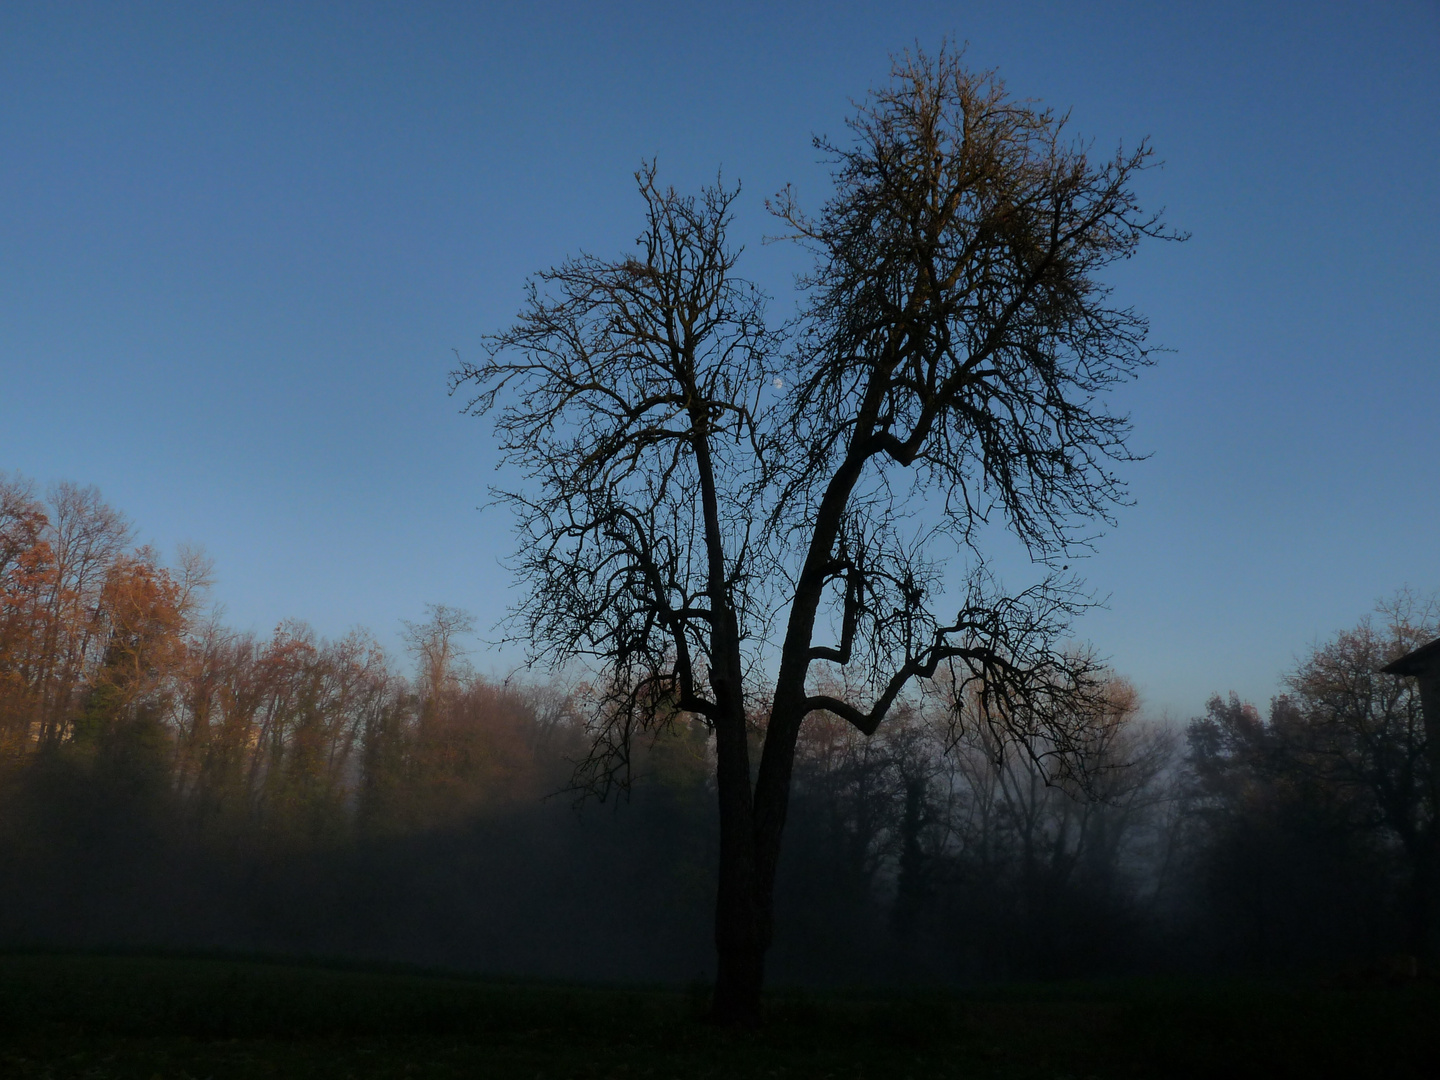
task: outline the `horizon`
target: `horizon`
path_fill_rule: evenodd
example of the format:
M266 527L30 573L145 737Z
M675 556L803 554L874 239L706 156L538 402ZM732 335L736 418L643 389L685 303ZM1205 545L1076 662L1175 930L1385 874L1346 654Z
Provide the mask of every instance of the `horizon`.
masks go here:
M1144 177L1142 196L1193 241L1151 248L1108 280L1152 323L1151 343L1172 350L1117 397L1135 420L1134 448L1150 457L1123 472L1135 500L1077 569L1110 604L1075 627L1141 692L1150 713L1185 720L1231 689L1262 708L1305 648L1349 627L1398 588L1440 589L1432 545L1440 514L1428 469L1440 452L1437 276L1440 71L1440 9L1414 2L1376 10L1335 4L1291 15L1230 4L1178 12L976 5L962 16L941 5L844 5L841 17L817 26L797 8L747 8L730 23L643 4L612 14L564 4L496 14L457 7L211 11L167 7L79 14L16 6L0 16L2 132L13 152L0 172L0 239L10 256L0 294L0 468L47 483L94 484L163 553L193 541L216 560L215 598L238 629L262 632L291 617L332 639L363 625L398 655L402 621L439 602L473 612L482 638L503 612L510 533L503 512L478 513L495 459L487 430L446 393L446 372L513 317L526 277L582 250L606 257L628 247L642 220L630 173L656 157L663 181L691 191L720 172L745 184L733 235L747 248L740 270L767 288L777 320L789 307L799 252L767 243L763 198L792 181L810 208L823 202L826 172L809 146L812 133L841 138L850 101L885 80L891 51L967 39L973 66L998 69L1013 93L1052 104L1102 153L1149 136L1165 166ZM475 650L480 672L513 669L519 655Z

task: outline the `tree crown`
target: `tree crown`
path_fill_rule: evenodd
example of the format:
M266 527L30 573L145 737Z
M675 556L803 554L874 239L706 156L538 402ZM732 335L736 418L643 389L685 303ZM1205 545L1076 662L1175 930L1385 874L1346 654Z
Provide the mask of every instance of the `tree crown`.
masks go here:
M623 757L632 727L681 710L714 722L780 703L798 715L824 708L871 732L910 685L942 679L953 702L978 701L981 716L1017 731L1046 730L1050 743L1064 746L1062 714L1099 687L1095 661L1061 642L1083 599L1061 567L1032 589L1008 595L989 574L977 531L996 511L1038 562L1058 563L1126 496L1114 466L1129 459L1127 418L1107 411L1103 393L1150 362L1144 318L1113 303L1096 274L1148 238L1175 236L1139 206L1131 182L1153 160L1146 144L1097 163L1069 137L1065 118L1010 97L994 74L968 72L954 50L898 58L889 84L857 109L848 145L816 142L835 161L835 193L813 218L785 190L770 208L814 255L802 316L780 331L767 324L763 295L734 273L739 254L726 239L737 189L717 184L691 199L657 186L653 164L636 174L647 215L637 255L611 260L581 255L533 278L517 323L487 340L484 359L454 371L451 386L473 385L468 412L494 415L503 453L524 481L500 495L518 511L522 544L517 569L530 586L516 625L537 659L599 661L606 675L598 746ZM815 663L834 665L840 692L816 693L809 675ZM955 543L966 555L961 579L949 570ZM936 609L946 594L959 600L954 615Z

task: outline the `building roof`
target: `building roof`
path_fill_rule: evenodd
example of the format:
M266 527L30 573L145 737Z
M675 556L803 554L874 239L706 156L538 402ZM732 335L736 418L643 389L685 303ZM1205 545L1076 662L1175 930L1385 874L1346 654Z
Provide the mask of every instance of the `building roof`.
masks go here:
M1440 668L1440 637L1433 641L1416 649L1381 669L1384 673L1417 676Z

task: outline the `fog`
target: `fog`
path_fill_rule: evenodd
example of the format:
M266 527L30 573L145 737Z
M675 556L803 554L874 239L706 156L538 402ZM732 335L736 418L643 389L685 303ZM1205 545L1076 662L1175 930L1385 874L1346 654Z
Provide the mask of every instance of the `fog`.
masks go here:
M240 951L572 979L684 982L712 978L717 821L710 732L679 713L641 743L604 798L571 785L591 746L587 707L595 688L530 671L499 682L466 666L467 616L439 605L406 629L407 655L388 656L363 632L327 642L296 621L263 638L233 631L205 607L206 563L191 553L171 563L132 545L129 525L92 490L62 485L43 498L18 478L0 488L0 947ZM1267 712L1221 695L1187 725L1154 722L1121 675L1110 678L1107 709L1092 720L1092 760L1084 781L1047 775L1043 746L1011 744L989 728L959 729L919 697L869 739L827 713L807 720L797 758L768 969L771 982L797 984L949 984L1172 971L1361 970L1433 947L1437 834L1432 784L1414 680L1378 674L1379 665L1436 636L1436 604L1404 593L1302 659Z

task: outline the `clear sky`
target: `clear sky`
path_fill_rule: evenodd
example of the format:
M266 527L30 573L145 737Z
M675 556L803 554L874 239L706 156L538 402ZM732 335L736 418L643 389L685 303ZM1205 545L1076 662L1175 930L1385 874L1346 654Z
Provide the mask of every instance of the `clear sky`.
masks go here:
M692 189L722 170L745 185L736 236L748 244L742 269L787 306L798 253L762 244L765 196L791 181L812 207L824 197L827 173L810 147L811 134L842 135L851 100L885 79L890 51L966 39L973 65L998 68L1014 93L1066 109L1102 149L1149 134L1166 163L1142 188L1193 241L1146 250L1112 279L1173 351L1122 396L1148 460L1127 472L1137 501L1080 569L1110 604L1078 628L1140 686L1152 711L1193 716L1215 689L1266 701L1296 656L1400 586L1440 589L1440 10L1433 0L1374 3L1035 3L23 4L0 7L0 469L95 484L161 549L196 541L213 555L229 621L262 632L291 615L332 636L360 623L393 645L400 618L420 618L425 602L450 602L492 624L510 599L504 512L480 510L495 462L483 423L462 417L444 390L454 348L470 354L518 308L524 276L582 248L603 255L627 249L640 219L630 174L643 158L658 157L662 178ZM481 668L506 669L515 653L481 653Z

